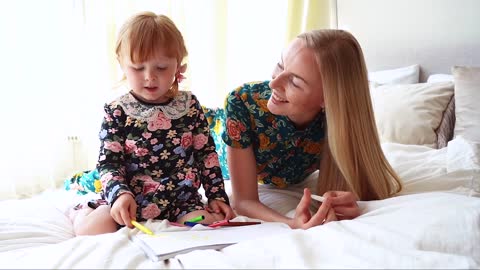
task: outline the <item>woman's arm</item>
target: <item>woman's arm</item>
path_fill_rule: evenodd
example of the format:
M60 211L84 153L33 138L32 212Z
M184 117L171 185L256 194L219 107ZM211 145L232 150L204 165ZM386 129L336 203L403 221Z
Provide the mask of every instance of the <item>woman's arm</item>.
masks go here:
M233 197L231 203L238 214L271 222L284 222L292 228L299 228L306 229L323 224L330 221L336 220L335 212L331 206L332 198L328 198L312 216L309 210L310 202L311 204L310 192L306 189L302 198L296 208L295 215L293 219L287 217L279 213L260 202L258 194L258 188L256 168L256 162L253 150L251 146L244 148L234 148L227 145L227 159L232 186Z
M227 159L230 175L232 185L233 197L232 205L238 214L267 221L288 223L287 224L292 227L292 219L282 215L260 202L258 194L258 188L256 168L256 161L252 147L250 146L246 148L236 148L227 146Z

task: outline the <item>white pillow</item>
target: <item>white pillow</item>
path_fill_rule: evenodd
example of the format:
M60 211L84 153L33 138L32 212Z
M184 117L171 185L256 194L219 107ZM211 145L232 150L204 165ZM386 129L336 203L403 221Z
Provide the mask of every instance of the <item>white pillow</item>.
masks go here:
M451 172L461 170L477 170L480 174L480 143L466 140L461 136L457 136L456 138L452 140L448 143L447 158L447 172ZM480 183L480 178L478 180ZM480 192L480 190L476 191Z
M368 73L369 81L373 82L377 85L392 84L413 84L419 82L419 64L409 66L395 69L377 71Z
M454 77L455 89L455 110L456 122L454 132L455 137L460 135L464 138L471 141L480 142L480 67L453 66L452 69L452 73Z
M380 86L371 90L372 102L377 126L381 142L389 142L416 145L422 145L437 149L437 135L435 131L440 124L444 112L453 93L453 82L441 82L439 83L426 83L395 85L386 85Z
M429 76L427 80L427 83L440 82L453 82L454 80L453 75L449 74L433 74Z

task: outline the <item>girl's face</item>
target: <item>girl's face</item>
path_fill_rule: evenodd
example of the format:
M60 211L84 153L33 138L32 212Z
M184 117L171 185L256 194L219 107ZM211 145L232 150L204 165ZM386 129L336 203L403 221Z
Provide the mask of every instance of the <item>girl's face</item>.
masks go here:
M297 38L289 45L283 53L280 61L275 68L272 75L272 80L269 85L272 90L272 94L267 105L269 110L274 114L287 116L297 127L303 128L313 121L321 110L324 105L322 81L313 50L306 47L303 40Z
M121 60L121 66L130 87L136 95L136 97L146 102L155 103L160 103L168 101L170 99L166 95L175 80L175 75L178 69L176 58L168 57L163 53L163 50L159 50L156 55L147 59L146 61L138 63L132 63L130 58L128 56L124 56Z

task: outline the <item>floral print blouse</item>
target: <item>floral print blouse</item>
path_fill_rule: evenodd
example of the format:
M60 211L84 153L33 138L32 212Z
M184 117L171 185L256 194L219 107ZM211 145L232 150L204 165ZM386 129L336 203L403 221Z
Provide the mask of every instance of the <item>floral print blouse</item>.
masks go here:
M267 103L271 95L271 91L268 81L244 84L233 91L227 96L225 107L226 120L222 138L227 145L237 148L245 148L252 145L256 159L257 179L260 184L270 184L282 188L302 181L319 167L320 155L324 143L325 131L325 118L324 113L320 113L316 119L304 130L297 130L293 123L285 116L281 116L270 113L267 107Z
M97 165L103 189L103 196L111 205L122 193L130 193L135 199L138 205L137 214L137 220L145 220L151 218L176 220L172 217L165 214L169 212L179 216L186 214L181 212L181 205L187 203L199 203L202 197L198 191L201 183L209 201L217 199L229 203L224 184L218 158L208 125L202 109L196 97L189 92L181 91L177 96L165 104L149 104L136 99L131 92L123 95L104 107L105 114L100 133L101 146L99 160Z

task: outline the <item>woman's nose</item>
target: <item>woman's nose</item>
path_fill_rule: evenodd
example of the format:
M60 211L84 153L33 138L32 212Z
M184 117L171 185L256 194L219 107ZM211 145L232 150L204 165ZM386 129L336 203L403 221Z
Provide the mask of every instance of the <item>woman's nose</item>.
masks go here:
M283 79L281 75L280 77L281 74L276 75L278 76L272 76L272 79L269 84L269 87L273 89L274 88L278 90L278 89L283 88L282 83L283 83Z

